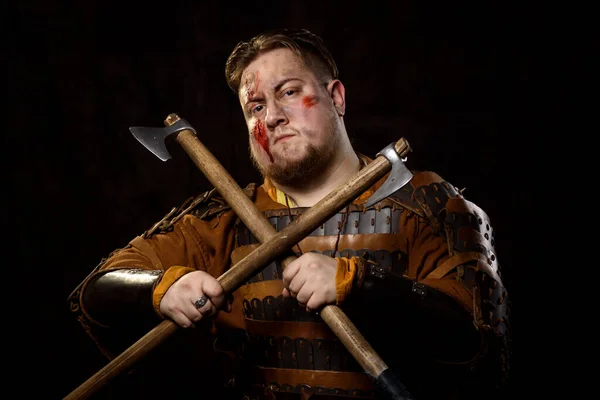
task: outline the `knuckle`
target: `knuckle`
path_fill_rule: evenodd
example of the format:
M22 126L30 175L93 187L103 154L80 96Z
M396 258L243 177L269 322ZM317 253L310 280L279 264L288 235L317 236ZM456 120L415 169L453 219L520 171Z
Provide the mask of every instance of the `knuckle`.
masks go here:
M310 262L309 262L307 266L308 268L315 269L319 268L320 264L315 260Z

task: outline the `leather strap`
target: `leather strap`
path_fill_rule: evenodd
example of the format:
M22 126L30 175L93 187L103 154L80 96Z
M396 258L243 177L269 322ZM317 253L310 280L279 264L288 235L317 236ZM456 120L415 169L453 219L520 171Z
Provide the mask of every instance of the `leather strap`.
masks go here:
M449 258L440 265L437 268L427 275L425 279L440 279L460 265L464 264L471 261L478 261L477 267L482 270L495 279L500 281L500 279L496 272L489 265L489 260L484 254L476 252L467 252L463 253L458 253Z
M289 385L293 387L298 387L302 385L306 385L313 387L337 388L346 391L358 390L363 391L373 390L374 386L372 380L367 374L358 372L325 371L319 370L305 370L278 368L270 368L254 367L252 374L256 383L269 384L276 383L280 385Z
M248 332L264 336L285 337L283 336L292 338L297 337L308 339L316 339L335 340L337 337L325 323L310 323L295 321L263 321L247 318L245 321Z

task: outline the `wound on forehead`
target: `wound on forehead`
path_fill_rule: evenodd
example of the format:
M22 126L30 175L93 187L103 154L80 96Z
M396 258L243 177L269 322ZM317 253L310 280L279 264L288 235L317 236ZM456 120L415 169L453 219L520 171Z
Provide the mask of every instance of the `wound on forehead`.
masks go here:
M247 74L245 78L244 84L245 90L244 95L246 102L250 102L258 90L259 82L260 82L259 77L259 73L257 70L255 74Z

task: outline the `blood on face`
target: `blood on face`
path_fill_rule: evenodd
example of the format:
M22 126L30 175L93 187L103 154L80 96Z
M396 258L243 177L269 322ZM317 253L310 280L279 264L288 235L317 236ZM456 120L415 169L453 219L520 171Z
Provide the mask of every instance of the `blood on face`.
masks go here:
M273 162L273 157L270 151L268 138L266 133L264 124L262 120L257 120L253 130L253 136L256 141L264 150L269 157L270 161Z
M318 100L316 96L304 96L302 99L302 103L304 107L304 108L308 109L312 107L318 103Z

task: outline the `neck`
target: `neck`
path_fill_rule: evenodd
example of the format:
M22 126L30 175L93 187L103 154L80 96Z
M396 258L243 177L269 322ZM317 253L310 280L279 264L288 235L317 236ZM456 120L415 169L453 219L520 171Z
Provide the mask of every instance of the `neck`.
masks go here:
M282 191L296 203L300 207L311 207L331 193L335 189L339 186L345 183L359 171L360 167L360 161L353 149L350 147L343 151L337 152L333 161L324 171L320 171L319 175L309 182L306 182L301 185L281 185L276 182L272 182L278 189Z

